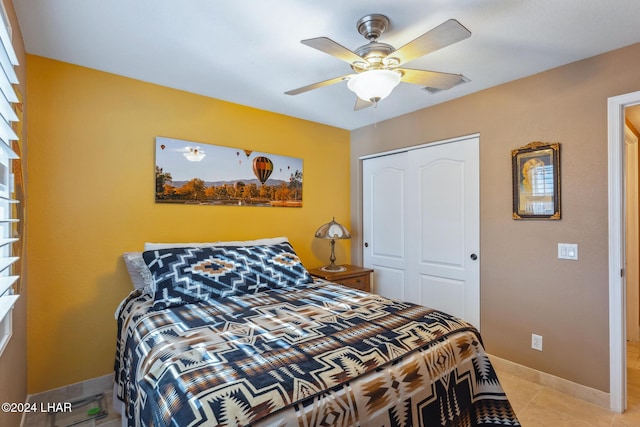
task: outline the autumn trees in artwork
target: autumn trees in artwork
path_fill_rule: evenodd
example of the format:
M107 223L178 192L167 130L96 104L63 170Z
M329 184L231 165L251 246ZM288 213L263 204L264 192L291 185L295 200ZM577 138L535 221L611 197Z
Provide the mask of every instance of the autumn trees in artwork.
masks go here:
M189 181L174 183L170 174L157 165L155 169L156 181L156 201L166 203L232 204L264 205L277 206L302 206L302 172L298 170L290 174L288 182L280 181L271 185L267 182L263 184L257 180L213 183L208 184L200 178L194 178Z

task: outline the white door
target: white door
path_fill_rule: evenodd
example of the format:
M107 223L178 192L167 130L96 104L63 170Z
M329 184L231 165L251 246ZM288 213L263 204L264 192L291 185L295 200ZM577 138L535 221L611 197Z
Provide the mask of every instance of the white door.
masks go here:
M480 328L479 258L479 141L477 136L439 144L432 144L400 153L363 160L363 211L364 265L374 270L374 292L387 297L413 302L441 310L465 319Z
M478 137L467 139L416 150L409 153L408 184L408 229L412 240L411 249L408 253L408 275L415 283L407 300L453 314L480 328L479 243L479 150Z
M364 243L363 260L366 267L374 269L373 292L394 299L406 300L407 263L406 258L406 214L407 152L367 159L363 163L363 239Z

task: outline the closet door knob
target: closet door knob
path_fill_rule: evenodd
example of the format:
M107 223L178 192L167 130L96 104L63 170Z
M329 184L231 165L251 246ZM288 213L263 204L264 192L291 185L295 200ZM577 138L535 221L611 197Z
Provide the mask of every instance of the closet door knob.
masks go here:
M369 246L367 242L365 242L364 245L366 247L368 247Z
M478 257L475 253L470 255L471 260L475 260L473 261L477 260Z

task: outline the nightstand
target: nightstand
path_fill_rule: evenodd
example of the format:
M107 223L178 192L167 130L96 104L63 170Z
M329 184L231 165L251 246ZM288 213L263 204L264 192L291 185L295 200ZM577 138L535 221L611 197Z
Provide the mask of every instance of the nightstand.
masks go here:
M319 268L309 270L309 273L314 276L333 282L356 289L371 292L371 288L370 277L373 270L368 268L350 265L343 265L347 270L336 272L322 270Z

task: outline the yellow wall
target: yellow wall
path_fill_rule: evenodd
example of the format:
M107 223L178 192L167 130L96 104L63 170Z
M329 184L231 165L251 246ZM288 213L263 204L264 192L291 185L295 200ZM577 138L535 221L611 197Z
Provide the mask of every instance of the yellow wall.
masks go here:
M29 277L28 364L28 393L39 392L112 372L115 349L116 325L113 314L118 304L132 288L121 256L122 252L141 250L145 241L198 241L249 239L287 235L308 268L327 263L330 244L313 238L317 227L334 217L349 227L349 132L339 129L225 102L35 56L27 56L29 160L27 268ZM300 208L181 206L154 203L154 137L162 136L304 158L304 206ZM336 243L338 262L349 262L350 246L348 240Z

